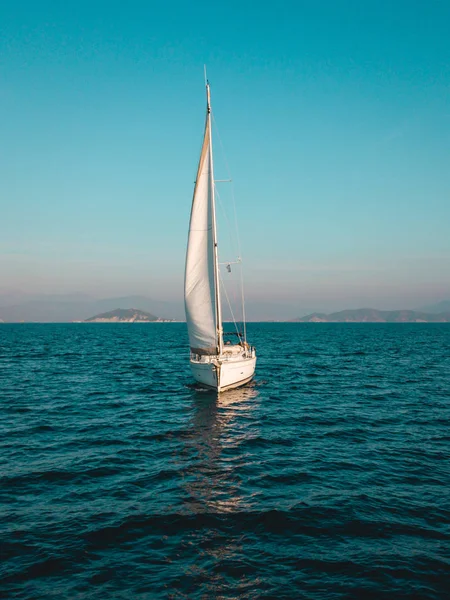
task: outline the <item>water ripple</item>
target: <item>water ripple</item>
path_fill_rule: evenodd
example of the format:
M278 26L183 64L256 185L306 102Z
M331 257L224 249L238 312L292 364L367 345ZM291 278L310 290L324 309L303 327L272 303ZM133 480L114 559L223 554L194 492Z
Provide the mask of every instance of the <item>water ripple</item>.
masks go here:
M122 598L245 599L447 598L450 567L449 451L450 447L450 327L445 324L249 324L249 334L259 350L257 379L248 387L217 396L194 385L188 371L184 324L1 325L0 333L0 382L2 409L0 416L0 522L2 530L0 588L3 597L27 599L69 598L86 599Z

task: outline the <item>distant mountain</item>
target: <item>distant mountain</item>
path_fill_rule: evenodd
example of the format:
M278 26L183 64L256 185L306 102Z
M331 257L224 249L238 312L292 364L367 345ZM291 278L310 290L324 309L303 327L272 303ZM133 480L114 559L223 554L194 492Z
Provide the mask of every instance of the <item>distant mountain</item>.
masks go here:
M450 300L443 300L441 302L424 307L419 310L422 311L426 313L438 313L449 312L450 310Z
M96 315L90 318L85 320L85 322L155 322L163 320L149 313L136 309L132 308L130 309L117 309Z
M432 314L409 310L385 311L384 311L369 308L365 309L345 310L329 314L319 313L314 313L294 320L297 322L388 322L394 323L419 322L450 322L450 311L437 314Z
M136 295L102 299L95 302L96 312L104 312L112 310L119 306L125 309L129 309L133 308L158 315L160 318L169 319L182 320L185 318L184 311L184 304L182 301L178 302L160 301L144 296Z
M0 288L0 320L6 322L61 322L84 321L95 315L114 310L118 307L143 311L164 319L181 321L185 320L183 300L167 302L140 295L135 295L97 299L83 293L57 294L28 294L22 291ZM247 321L287 321L292 320L301 321L327 321L331 319L341 321L386 321L386 313L400 313L405 316L399 318L391 315L390 320L409 321L447 320L441 314L450 312L450 300L446 300L422 309L411 311L378 311L374 309L361 309L359 315L356 310L329 313L321 312L313 313L313 308L307 309L295 303L277 302L265 302L252 297L246 301ZM231 320L231 314L227 307L227 303L223 302L223 320ZM238 306L233 304L236 318L240 319L241 312ZM431 318L431 313L437 318ZM327 309L326 305L320 310ZM414 318L411 313L416 313Z
M62 322L83 321L94 315L113 310L119 306L128 309L133 308L158 315L160 318L180 320L184 319L184 310L182 302L163 302L143 296L129 296L116 298L96 299L83 294L51 295L19 295L5 294L0 296L0 319L6 322ZM15 302L7 303L14 298Z

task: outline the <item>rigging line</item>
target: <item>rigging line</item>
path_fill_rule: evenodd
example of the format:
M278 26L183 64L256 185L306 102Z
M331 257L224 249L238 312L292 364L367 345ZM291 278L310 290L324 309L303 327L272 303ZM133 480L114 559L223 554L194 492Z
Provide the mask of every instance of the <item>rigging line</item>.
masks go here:
M223 216L224 216L228 226L229 239L230 243L230 247L231 251L233 251L235 244L232 235L232 227L223 203L220 194L215 185L215 196L217 200L218 198L218 203L220 206Z
M235 317L230 303L229 299L223 279L219 271L220 279L222 284L222 288L225 293L225 295L230 311L236 330L237 334L239 331Z
M233 209L234 217L237 242L238 251L238 255L242 256L241 252L241 248L240 235L237 218L236 204L235 200L234 187L234 183L231 175L231 171L226 155L225 150L220 134L218 126L213 113L212 112L212 117L215 129L219 142L222 152L223 159L225 163L226 171L231 182L231 192Z
M241 267L240 271L241 283L241 295L242 305L243 323L244 337L244 341L247 342L246 331L246 322L245 303L244 288L243 271Z
M231 181L231 191L233 208L235 225L237 241L238 251L239 256L241 256L241 247L240 236L237 218L237 214L235 198L234 189L234 183L231 175L231 171L226 155L224 146L221 138L219 129L213 113L212 112L212 117L214 125L222 152L222 154L228 176Z
M242 318L244 334L244 341L246 341L246 333L245 310L245 299L244 294L242 266L242 261L238 255L238 260L232 263L230 262L224 264L236 264L240 266L240 278L239 285L241 296L242 314ZM227 222L228 226L230 245L232 252L236 240L233 240L231 233L232 227L220 195L220 194L215 186L215 197L219 204L223 214ZM236 290L234 285L233 288L233 292L234 300L237 305L237 295ZM221 276L221 284L225 289L225 282ZM230 301L228 296L227 299L230 308L231 313L232 311ZM232 314L234 319L233 312Z
M217 135L222 151L223 157L228 175L231 180L231 189L233 208L237 241L238 251L238 256L242 258L240 235L238 224L234 188L234 184L223 144L214 114L212 114L212 117ZM243 266L241 263L241 289L242 307L243 317L244 339L246 342L246 323L245 302L244 289L243 270Z

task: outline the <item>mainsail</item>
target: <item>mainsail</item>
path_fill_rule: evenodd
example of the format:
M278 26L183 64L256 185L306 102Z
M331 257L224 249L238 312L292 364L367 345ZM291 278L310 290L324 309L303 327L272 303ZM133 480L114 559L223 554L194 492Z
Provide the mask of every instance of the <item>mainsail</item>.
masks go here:
M192 204L186 260L185 279L185 308L191 351L198 354L217 354L219 346L218 332L217 281L215 274L216 263L214 199L214 184L211 145L211 130L209 96L209 85L208 87L208 107L203 144L198 169Z

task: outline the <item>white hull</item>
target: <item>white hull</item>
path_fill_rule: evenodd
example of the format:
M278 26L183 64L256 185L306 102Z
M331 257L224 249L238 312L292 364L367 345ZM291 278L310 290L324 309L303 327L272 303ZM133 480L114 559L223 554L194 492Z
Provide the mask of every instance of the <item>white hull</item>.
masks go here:
M196 360L191 358L190 362L192 373L196 381L203 386L216 390L218 393L244 385L250 381L254 375L256 363L256 356L246 358L241 357L234 359L225 359L217 357L202 357L203 360Z

